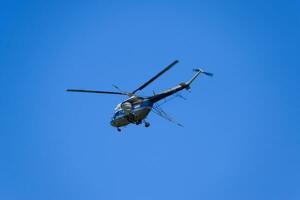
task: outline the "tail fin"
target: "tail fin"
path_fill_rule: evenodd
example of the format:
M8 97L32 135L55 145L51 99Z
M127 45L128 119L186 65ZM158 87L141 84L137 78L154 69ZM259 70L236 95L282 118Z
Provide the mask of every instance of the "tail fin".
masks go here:
M204 70L200 69L194 69L192 70L196 72L196 73L192 78L192 79L185 83L189 86L190 86L193 81L201 74L206 74L204 75L211 76L212 78L213 74L211 73L205 72Z

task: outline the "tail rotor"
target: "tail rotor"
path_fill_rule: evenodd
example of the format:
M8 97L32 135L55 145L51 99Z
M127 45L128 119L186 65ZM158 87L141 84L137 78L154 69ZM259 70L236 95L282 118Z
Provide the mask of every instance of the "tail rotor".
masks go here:
M212 78L213 74L214 73L205 72L204 70L200 69L193 69L193 71L198 72L199 72L208 76L211 76Z

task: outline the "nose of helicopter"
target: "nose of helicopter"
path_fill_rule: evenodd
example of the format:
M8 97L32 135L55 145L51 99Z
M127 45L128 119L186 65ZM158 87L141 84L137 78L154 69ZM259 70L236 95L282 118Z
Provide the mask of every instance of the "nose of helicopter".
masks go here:
M110 122L111 127L112 126L115 126L115 121L112 119Z

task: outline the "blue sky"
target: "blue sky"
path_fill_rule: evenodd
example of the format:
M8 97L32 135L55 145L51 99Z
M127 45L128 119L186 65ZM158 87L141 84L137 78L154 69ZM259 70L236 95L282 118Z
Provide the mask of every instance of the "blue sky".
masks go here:
M111 199L115 200L188 199L220 200L287 199L296 200L300 198L300 127L299 123L300 101L299 61L300 25L299 1L119 1L28 1L13 0L1 2L0 11L1 121L0 132L0 199L10 200ZM120 134L108 124L115 105L124 99L119 96L65 93L66 88L113 90L111 85L115 84L131 92L175 59L179 59L180 63L166 74L139 94L146 95L166 89L190 78L193 73L191 68L200 67L216 74L213 78L201 77L193 83L191 93L182 93L188 100L175 99L164 106L164 110L186 126L180 128L151 113L148 119L152 125L147 129L142 126L129 126Z

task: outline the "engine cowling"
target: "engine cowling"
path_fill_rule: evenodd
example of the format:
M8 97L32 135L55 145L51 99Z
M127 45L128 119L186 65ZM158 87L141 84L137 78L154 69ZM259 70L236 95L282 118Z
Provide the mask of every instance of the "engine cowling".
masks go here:
M133 107L131 103L129 102L125 102L121 104L121 107L125 114L127 115L131 113Z

